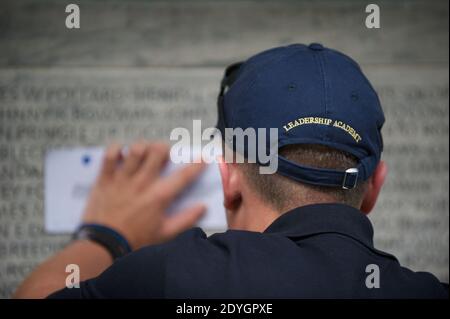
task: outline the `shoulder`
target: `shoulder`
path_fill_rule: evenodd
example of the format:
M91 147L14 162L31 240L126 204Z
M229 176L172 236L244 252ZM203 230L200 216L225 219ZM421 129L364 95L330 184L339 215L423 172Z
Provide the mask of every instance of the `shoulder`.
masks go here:
M387 274L386 279L384 283L386 286L384 290L388 292L390 298L448 298L448 285L441 283L437 277L430 273L421 271L414 271L402 266L396 261L390 264L385 270ZM381 285L383 285L383 278L381 278Z
M184 232L171 241L161 245L155 246L149 246L136 254L144 256L151 254L154 255L154 251L158 250L160 256L168 266L174 262L178 265L192 265L202 266L202 270L211 262L228 258L230 254L238 248L238 246L242 246L244 240L247 248L250 241L261 240L261 234L252 232L228 230L222 233L216 233L209 236L200 228L193 228Z
M174 298L182 298L186 297L195 298L214 298L235 297L245 293L243 281L248 280L261 273L260 268L267 267L268 260L275 260L273 254L274 249L270 247L274 243L269 238L270 236L255 232L230 230L208 236L200 228L194 228L183 233L173 240L165 244L159 246L161 257L160 261L164 270L164 291L165 297ZM143 255L149 253L157 247L148 247L137 253Z
M253 251L257 250L266 251L270 251L286 244L295 246L291 241L284 237L256 232L236 230L228 230L224 232L212 234L209 238L201 228L193 228L181 234L173 240L165 244L158 246L168 262L172 258L185 258L184 261L199 261L203 262L205 258L209 260L216 258L220 259L230 257L230 254L245 253L249 250ZM156 247L148 247L147 249L153 250Z

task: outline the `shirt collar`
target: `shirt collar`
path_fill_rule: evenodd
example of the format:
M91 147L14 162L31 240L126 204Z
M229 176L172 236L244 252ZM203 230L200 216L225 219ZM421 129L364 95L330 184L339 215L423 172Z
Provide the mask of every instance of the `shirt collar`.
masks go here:
M347 205L341 204L315 204L296 208L284 214L275 220L263 233L276 233L294 239L324 233L338 233L352 238L373 249L373 227L366 215L357 209Z

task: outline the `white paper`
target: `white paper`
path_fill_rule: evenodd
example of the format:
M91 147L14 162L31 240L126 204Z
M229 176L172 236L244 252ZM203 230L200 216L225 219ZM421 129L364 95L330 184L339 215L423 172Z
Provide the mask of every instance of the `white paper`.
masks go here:
M90 189L100 169L103 155L103 148L99 147L91 148L72 148L51 150L46 154L45 165L45 228L48 233L66 233L73 232L79 224ZM226 229L226 222L223 204L223 196L217 163L212 163L207 165L201 176L185 191L179 197L168 210L168 214L173 214L196 203L201 202L205 204L208 211L198 225L207 231L220 231ZM164 175L183 166L185 164L174 164L170 162L162 174ZM194 149L194 155L200 151Z

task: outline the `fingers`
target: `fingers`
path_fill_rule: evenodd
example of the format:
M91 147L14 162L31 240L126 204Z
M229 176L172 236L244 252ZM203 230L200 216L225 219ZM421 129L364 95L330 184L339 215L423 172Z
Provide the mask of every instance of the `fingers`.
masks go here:
M136 178L147 183L160 175L162 169L166 163L169 157L169 145L162 143L151 143L151 144L141 141L130 146L128 153L125 157L122 154L122 146L119 144L113 144L106 149L101 172L101 177L111 177L117 172L120 177L131 177L136 175ZM119 167L118 163L123 159L123 163Z
M147 155L148 148L148 144L144 142L138 142L134 144L129 148L128 154L126 157L120 172L126 176L130 176L134 175L139 168L142 162Z
M199 177L205 166L203 162L199 163L188 164L166 177L161 179L153 185L155 186L152 191L156 191L162 203L166 205L170 204L175 198L193 182Z
M154 143L149 145L148 153L142 164L142 168L138 171L137 177L140 182L149 184L153 180L157 178L160 174L162 169L165 165L169 157L169 145L162 143Z
M120 144L112 144L106 149L104 157L101 171L100 176L102 178L108 178L113 176L117 165L120 160L122 156L121 153L121 148L122 148Z
M163 226L161 232L163 239L167 240L192 227L199 221L206 211L206 207L202 204L198 204L174 215L168 218L164 221Z

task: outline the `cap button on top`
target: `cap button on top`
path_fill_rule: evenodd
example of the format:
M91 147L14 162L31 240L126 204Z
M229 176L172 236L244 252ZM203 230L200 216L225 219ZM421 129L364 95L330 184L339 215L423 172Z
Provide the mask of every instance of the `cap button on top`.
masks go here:
M310 49L315 51L319 51L324 50L324 48L322 44L318 43L311 43L309 46Z

